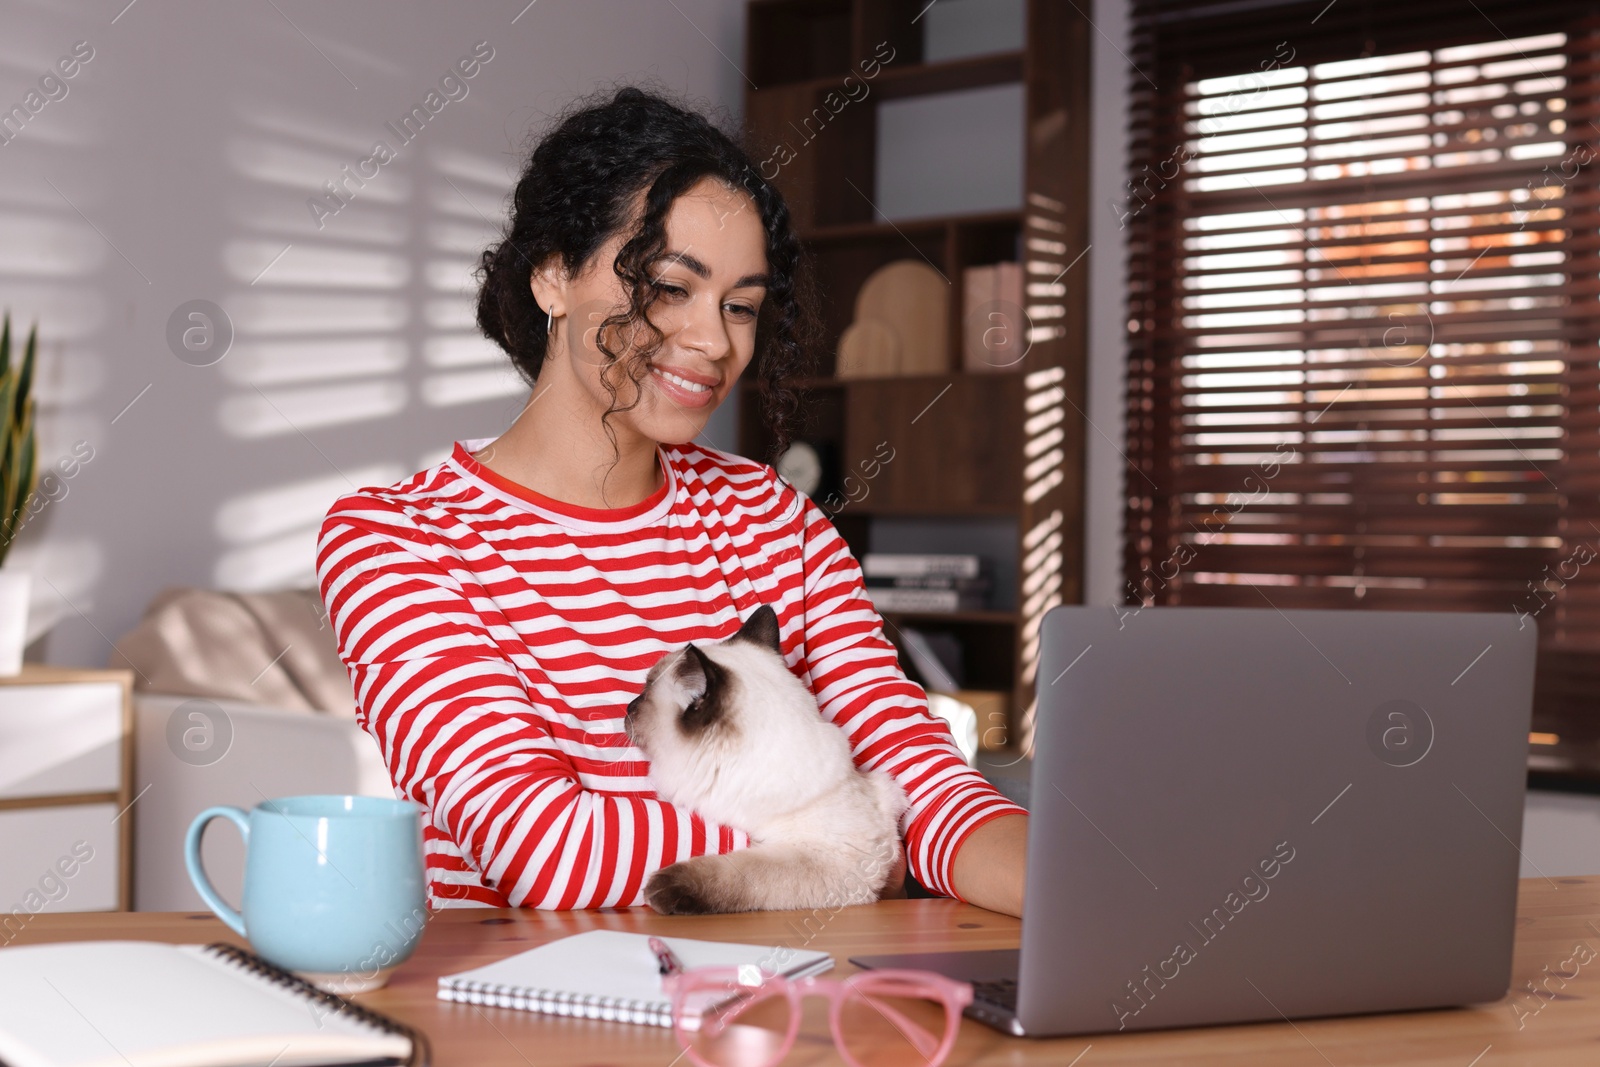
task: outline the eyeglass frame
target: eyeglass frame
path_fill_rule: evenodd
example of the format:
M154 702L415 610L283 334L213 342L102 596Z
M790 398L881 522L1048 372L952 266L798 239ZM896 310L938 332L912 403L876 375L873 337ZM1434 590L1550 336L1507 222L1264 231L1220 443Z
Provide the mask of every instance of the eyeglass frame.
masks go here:
M844 1002L853 993L866 999L867 994L855 992L863 985L899 981L911 989L897 995L918 997L944 1005L946 1016L945 1033L931 1055L918 1048L928 1058L925 1067L939 1067L955 1043L964 1009L973 1001L973 987L932 971L889 968L859 971L842 979L813 976L791 979L781 974L761 974L761 981L752 985L747 979L752 968L747 965L693 968L663 977L663 988L672 995L671 1027L684 1053L699 1067L727 1067L706 1061L693 1050L692 1034L707 1032L704 1026L692 1031L683 1029L684 1002L694 987L723 981L729 988L748 990L753 994L777 988L789 1003L789 1020L782 1047L772 1059L756 1067L774 1067L789 1054L798 1036L802 1016L801 999L808 995L821 995L829 1001L829 1028L836 1048L850 1067L869 1067L855 1059L845 1042L840 1020ZM719 1029L730 1023L719 1010L726 1003L709 1005L701 1014L716 1013L713 1023ZM915 1040L895 1018L888 1019L915 1046ZM900 1020L924 1034L929 1031L902 1016ZM888 1007L888 1014L901 1014ZM754 997L746 1003L759 1003Z

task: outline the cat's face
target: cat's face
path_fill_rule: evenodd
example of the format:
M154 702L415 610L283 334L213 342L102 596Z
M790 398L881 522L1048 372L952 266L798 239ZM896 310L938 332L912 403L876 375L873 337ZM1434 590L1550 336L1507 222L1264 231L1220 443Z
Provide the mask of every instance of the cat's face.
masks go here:
M762 604L733 636L703 648L692 643L662 656L647 674L640 696L629 703L624 725L630 740L653 756L655 752L694 747L728 747L748 724L742 722L741 707L762 684L784 683L778 672L796 682L781 660L778 624L774 609Z
M629 703L624 725L629 740L650 757L652 779L661 798L691 808L716 821L739 823L795 805L814 794L816 777L832 778L824 769L850 761L843 733L822 719L809 689L787 666L781 654L778 620L771 606L762 605L727 639L702 647L691 644L663 656L649 671L639 698Z

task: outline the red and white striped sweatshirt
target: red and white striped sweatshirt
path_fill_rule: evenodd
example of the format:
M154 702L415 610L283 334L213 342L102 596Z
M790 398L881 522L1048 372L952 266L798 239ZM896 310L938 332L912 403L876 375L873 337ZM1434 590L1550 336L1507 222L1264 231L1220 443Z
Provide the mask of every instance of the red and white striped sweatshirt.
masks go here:
M451 458L392 487L363 489L337 500L323 522L318 547L318 581L354 684L360 724L380 745L398 794L423 804L430 906L526 906L559 909L638 905L649 873L690 856L747 847L748 836L656 798L646 757L622 733L625 707L660 654L691 642L725 639L762 602L776 609L786 662L814 693L824 716L845 731L858 766L885 769L903 785L911 802L902 824L911 874L931 890L951 896L951 860L967 834L992 817L1022 811L966 765L943 720L930 715L924 690L906 678L865 591L859 565L821 509L778 478L770 466L692 444L658 447L665 484L637 506L599 511L552 500L491 472L469 455L487 441L458 442Z

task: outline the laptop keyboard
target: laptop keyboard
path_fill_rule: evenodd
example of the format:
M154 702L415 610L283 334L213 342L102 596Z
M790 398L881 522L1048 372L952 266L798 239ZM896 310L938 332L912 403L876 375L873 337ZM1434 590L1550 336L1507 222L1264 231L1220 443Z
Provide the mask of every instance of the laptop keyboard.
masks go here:
M1017 981L1011 978L977 981L972 983L975 998L1014 1014L1016 1006Z

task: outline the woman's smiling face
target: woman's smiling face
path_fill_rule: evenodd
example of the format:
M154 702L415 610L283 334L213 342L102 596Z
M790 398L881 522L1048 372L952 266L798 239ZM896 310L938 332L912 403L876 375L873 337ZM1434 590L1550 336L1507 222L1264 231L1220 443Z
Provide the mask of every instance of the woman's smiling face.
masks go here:
M601 246L580 275L567 281L556 340L546 359L561 359L600 413L613 406L602 373L616 390L618 411L608 420L615 429L669 445L690 441L702 432L711 412L726 399L754 355L758 313L766 291L766 239L759 212L748 195L708 176L689 188L673 203L665 220L665 252L646 269L657 290L647 318L664 337L640 383L636 385L625 371L625 360L610 361L596 345L596 332L606 316L625 312L629 301L611 265L629 233L618 233ZM614 327L607 333L608 347L624 355L633 350L628 337ZM642 346L649 340L646 330L637 329L632 342ZM537 275L534 282L536 298L541 294Z

